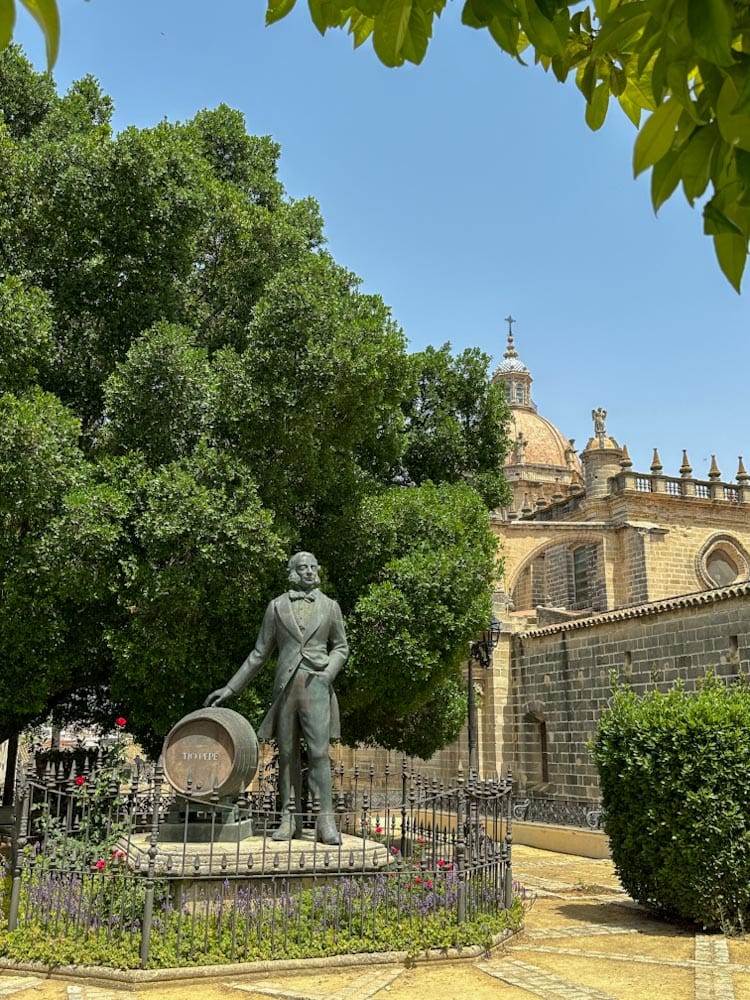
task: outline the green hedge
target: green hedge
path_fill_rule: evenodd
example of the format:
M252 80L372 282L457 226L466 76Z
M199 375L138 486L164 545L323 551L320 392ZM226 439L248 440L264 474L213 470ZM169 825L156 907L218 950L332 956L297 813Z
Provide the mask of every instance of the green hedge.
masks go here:
M750 689L744 679L730 687L710 675L696 693L687 693L679 686L665 694L654 690L639 698L631 689L616 689L610 705L601 719L593 749L602 789L605 828L610 840L613 859L623 886L634 899L672 917L679 917L728 932L743 932L750 927Z

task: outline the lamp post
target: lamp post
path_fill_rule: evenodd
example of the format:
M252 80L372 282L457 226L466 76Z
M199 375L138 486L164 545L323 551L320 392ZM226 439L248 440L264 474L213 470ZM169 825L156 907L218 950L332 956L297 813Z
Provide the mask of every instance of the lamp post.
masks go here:
M492 654L498 643L501 631L501 622L493 615L490 624L489 629L485 631L480 639L469 643L468 670L468 711L467 728L470 771L478 772L477 724L473 668L475 663L485 670L492 664Z

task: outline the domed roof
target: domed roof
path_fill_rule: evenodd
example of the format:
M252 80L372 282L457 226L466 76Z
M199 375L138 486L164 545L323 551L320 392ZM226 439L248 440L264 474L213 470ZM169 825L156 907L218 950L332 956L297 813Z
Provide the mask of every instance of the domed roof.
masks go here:
M506 466L516 466L520 464L527 466L542 466L561 470L581 472L581 466L569 440L549 421L531 409L511 407L511 441L518 442L521 434L521 448L512 446L505 462Z
M493 379L500 375L511 373L524 373L528 374L529 371L527 367L520 359L515 349L512 330L511 328L508 335L508 339L507 348L502 362L498 365L493 374Z

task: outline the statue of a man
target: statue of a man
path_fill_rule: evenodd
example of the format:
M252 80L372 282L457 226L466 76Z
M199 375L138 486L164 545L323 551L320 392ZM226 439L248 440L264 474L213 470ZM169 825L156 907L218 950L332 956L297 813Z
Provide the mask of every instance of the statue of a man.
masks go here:
M242 690L261 669L273 653L277 652L272 705L258 732L260 738L276 738L279 754L279 788L282 812L293 792L297 813L294 817L285 812L272 838L279 841L302 836L301 811L302 807L300 739L304 737L308 752L310 793L320 802L316 838L324 844L339 844L341 840L334 822L329 744L331 739L340 737L339 710L332 683L348 658L349 652L340 606L319 590L319 567L315 555L300 551L288 560L290 590L271 601L267 608L254 648L228 683L208 696L204 706L219 705Z

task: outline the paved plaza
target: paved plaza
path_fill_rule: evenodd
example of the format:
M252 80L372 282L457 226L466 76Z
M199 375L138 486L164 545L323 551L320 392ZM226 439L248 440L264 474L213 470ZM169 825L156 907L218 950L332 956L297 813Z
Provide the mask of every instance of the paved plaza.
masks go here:
M412 968L401 964L357 964L337 967L332 960L227 977L220 974L187 982L166 979L146 986L103 983L8 972L0 977L0 997L16 997L20 1000L122 1000L126 997L156 1000L317 1000L404 1000L410 998L437 1000L527 1000L531 997L558 1000L750 1000L750 941L703 933L663 923L632 903L620 888L609 860L591 860L516 846L514 853L515 874L531 900L524 931L492 955L465 961L418 961Z

